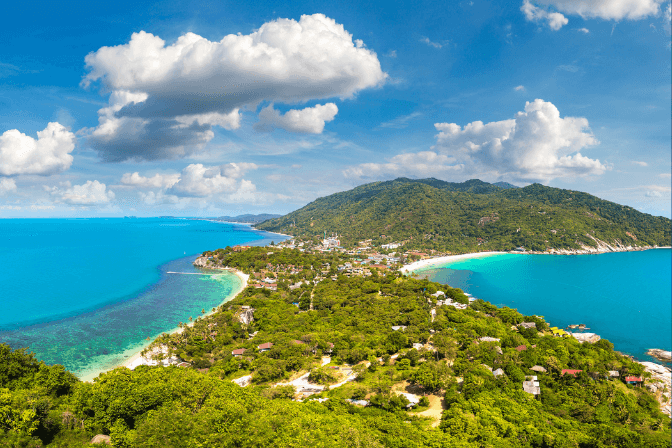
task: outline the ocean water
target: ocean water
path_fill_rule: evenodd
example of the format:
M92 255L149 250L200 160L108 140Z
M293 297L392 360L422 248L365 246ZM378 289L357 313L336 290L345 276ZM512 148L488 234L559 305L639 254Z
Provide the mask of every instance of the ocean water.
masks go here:
M199 270L191 264L202 251L240 244L264 244L285 239L281 236L252 230L248 226L208 221L170 218L120 218L116 219L0 219L0 341L16 348L27 347L48 364L60 363L81 377L89 378L99 371L114 366L148 343L148 339L170 330L229 299L240 284L238 277L228 272Z
M478 298L486 300L496 305L503 305L513 308L526 315L542 315L551 325L563 328L571 324L585 324L593 332L614 343L615 349L641 360L656 361L646 355L647 348L672 349L672 281L671 268L672 252L669 248L643 251L611 253L595 255L552 255L498 254L479 258L463 259L417 270L417 274L435 281L458 287Z

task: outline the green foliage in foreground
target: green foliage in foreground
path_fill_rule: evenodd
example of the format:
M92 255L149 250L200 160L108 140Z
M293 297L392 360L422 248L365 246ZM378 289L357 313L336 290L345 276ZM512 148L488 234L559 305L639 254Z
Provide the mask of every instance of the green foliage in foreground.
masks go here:
M477 300L466 311L438 305L432 295L439 289L460 298L460 292L430 281L375 273L367 278L338 276L293 289L283 288L276 292L249 288L210 316L198 319L180 334L164 335L156 341L192 364L193 368L157 367L119 368L101 375L91 383L81 383L60 366L45 366L23 351L0 345L0 447L83 447L96 434L109 434L115 447L495 447L670 447L670 419L661 413L655 398L646 388L627 386L619 379L607 379L607 370L619 370L621 375L642 374L642 366L617 353L608 341L581 344L572 338L552 337L544 320ZM406 398L395 393L401 386L417 387L417 393L442 397L444 411L438 426L408 407ZM333 386L317 396L328 401L293 402L294 388L276 383L309 370L315 381ZM253 253L274 265L280 260L299 266L303 253L285 250L269 255L265 247L236 254L227 249L214 253L243 267L255 262ZM309 258L314 265L293 276L315 278L325 260L339 264L339 255ZM542 395L537 398L523 391L521 382L530 374L538 375ZM333 388L347 362L358 375L356 380ZM254 307L254 321L245 326L238 317L243 305ZM251 373L254 384L243 389L229 381ZM322 356L329 352L334 369L320 367ZM300 294L311 298L304 310L294 304ZM263 342L274 342L272 350L261 353L256 347ZM368 400L370 406L360 407L349 404L348 399ZM582 369L576 377L560 374L564 368ZM536 374L529 368L541 364L549 372ZM536 328L524 329L515 326L522 322L534 322ZM232 357L232 349L247 348L242 357ZM496 378L490 369L501 368L506 374ZM500 339L497 343L478 340L484 336ZM279 283L292 283L298 278L286 278ZM407 327L395 332L391 326Z
M527 250L542 251L549 249L578 249L582 246L597 246L592 237L613 244L621 244L625 246L670 245L672 224L669 219L641 213L632 208L606 201L585 193L533 184L523 188L502 188L477 180L473 180L458 184L431 179L415 180L401 178L393 181L371 183L318 199L302 208L283 217L270 220L256 226L263 230L286 233L305 239L319 239L326 233L338 233L342 244L349 247L364 239L373 239L374 244L406 241L405 249L431 249L460 253L487 250L510 250L523 245Z

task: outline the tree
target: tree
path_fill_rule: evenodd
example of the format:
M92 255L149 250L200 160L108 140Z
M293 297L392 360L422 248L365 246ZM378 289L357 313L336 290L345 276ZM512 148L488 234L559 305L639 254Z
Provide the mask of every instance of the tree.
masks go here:
M437 362L430 361L421 364L419 368L411 374L410 381L411 379L412 384L416 384L426 390L431 392L445 388L450 376L450 370L444 362Z
M408 338L403 332L399 331L395 331L387 335L387 341L388 353L392 354L396 353L400 350L408 345Z
M431 340L436 350L437 357L445 358L449 360L453 360L457 353L458 348L457 341L453 338L443 333L440 333L433 335Z

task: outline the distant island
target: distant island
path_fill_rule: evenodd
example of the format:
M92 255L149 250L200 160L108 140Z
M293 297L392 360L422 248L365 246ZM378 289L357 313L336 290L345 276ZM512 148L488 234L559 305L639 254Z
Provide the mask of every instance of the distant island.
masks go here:
M318 199L291 213L256 225L257 229L288 234L304 240L317 241L337 234L342 247L351 247L369 239L374 246L394 245L426 252L457 253L516 250L541 253L584 253L631 250L670 245L672 222L667 218L648 215L632 208L601 199L586 193L534 184L521 188L505 183L492 184L475 179L460 183L454 183L433 179L415 180L400 178L392 181L371 183Z
M265 221L281 217L283 215L273 214L242 214L244 215L232 216L222 216L215 218L211 218L211 219L219 221L239 223L257 224Z

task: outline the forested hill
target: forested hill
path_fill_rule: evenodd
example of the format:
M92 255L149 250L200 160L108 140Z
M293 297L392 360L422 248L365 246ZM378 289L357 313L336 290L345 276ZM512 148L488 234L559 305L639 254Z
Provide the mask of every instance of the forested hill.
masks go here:
M347 191L320 198L300 209L280 218L270 220L256 226L260 229L285 233L304 238L315 238L338 233L342 246L352 246L358 241L371 238L375 244L406 241L405 248L459 252L479 250L510 250L523 245L527 250L544 251L551 249L579 249L583 246L597 246L594 238L615 246L669 246L672 225L669 219L641 213L630 207L603 200L586 193L534 184L521 188L505 183L491 184L478 180L471 180L461 183L452 183L434 179L415 180L400 178L392 181L366 184Z

